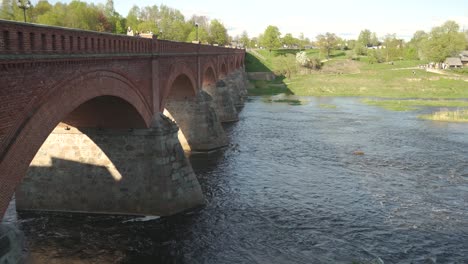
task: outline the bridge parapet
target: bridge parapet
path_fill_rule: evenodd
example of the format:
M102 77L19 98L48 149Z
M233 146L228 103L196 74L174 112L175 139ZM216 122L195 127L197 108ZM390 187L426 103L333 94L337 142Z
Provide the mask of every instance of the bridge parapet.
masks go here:
M0 20L0 55L8 56L23 55L82 55L105 54L150 55L186 54L203 53L231 54L244 52L244 50L172 41L144 38L122 35L58 27L2 20Z

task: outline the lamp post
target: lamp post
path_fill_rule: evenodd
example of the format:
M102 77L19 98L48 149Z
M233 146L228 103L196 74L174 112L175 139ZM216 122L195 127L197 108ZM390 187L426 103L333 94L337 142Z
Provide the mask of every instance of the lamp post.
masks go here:
M199 42L199 31L198 33L199 24L197 23L195 23L196 31L196 41Z
M23 9L24 21L25 23L26 21L26 10L30 8L31 8L31 2L29 0L25 3L24 4L22 0L18 0L17 3L18 7L21 9Z

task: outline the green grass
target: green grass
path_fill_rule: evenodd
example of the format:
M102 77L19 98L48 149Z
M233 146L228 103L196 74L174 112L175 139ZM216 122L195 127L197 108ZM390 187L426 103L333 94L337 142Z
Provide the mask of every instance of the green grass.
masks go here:
M246 65L246 71L249 72L271 72L271 69L266 65L267 63L254 55L248 52L247 51L245 59Z
M461 110L451 111L445 110L439 111L429 115L423 115L419 116L419 118L424 119L436 121L451 122L468 122L468 109L459 109Z
M428 72L417 67L422 61L396 61L392 63L368 64L364 56L361 61L354 61L346 59L346 52L338 50L332 53L331 60L326 61L320 71L310 71L310 75L300 71L281 81L286 84L291 93L301 96L349 96L393 98L468 98L468 83L463 80L459 80L446 76ZM280 67L285 64L285 60L294 65L296 58L290 54L294 54L299 50L274 50L270 52L266 50L256 50L259 56L247 53L247 71L271 71L276 72L275 66ZM325 55L316 50L305 50L309 57L321 57Z
M319 108L330 109L336 109L337 107L336 105L330 104L319 104Z
M417 106L434 107L468 107L468 101L452 100L374 100L366 99L362 101L369 105L378 106L389 110L398 111L408 111L417 109Z
M342 74L323 74L297 75L285 80L288 87L294 94L304 96L361 96L391 98L468 98L468 86L466 82L462 80L458 80L446 79L436 74L417 69L415 75L412 74L413 70L403 70L381 69L382 65L373 66L365 65L361 62L353 62L358 64L358 72L354 73L343 72Z
M286 103L292 105L300 105L302 104L301 100L295 99L267 99L264 101L268 102L273 103L271 102L278 103Z

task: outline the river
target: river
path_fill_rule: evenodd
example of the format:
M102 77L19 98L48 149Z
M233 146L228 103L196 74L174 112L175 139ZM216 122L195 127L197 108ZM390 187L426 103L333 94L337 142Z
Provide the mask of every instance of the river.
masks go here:
M231 142L229 148L210 154L192 155L190 159L206 196L207 207L173 217L153 219L113 216L31 213L18 215L10 208L5 221L14 223L25 233L30 249L30 257L39 263L300 263L468 263L468 124L444 123L417 119L418 112L393 112L361 103L359 98L303 98L308 102L295 106L282 103L269 103L258 97L252 97L246 104L240 115L240 121L226 127Z

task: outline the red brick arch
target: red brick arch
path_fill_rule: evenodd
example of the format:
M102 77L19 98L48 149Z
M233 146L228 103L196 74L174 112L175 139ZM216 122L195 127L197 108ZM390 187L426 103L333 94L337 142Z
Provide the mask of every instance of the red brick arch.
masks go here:
M209 71L211 70L214 76L214 81L215 83L218 79L218 76L215 65L212 61L211 61L204 63L203 69L201 73L202 74L202 78L201 82L202 86L206 84L205 83L210 81L209 78Z
M219 64L218 78L221 79L226 77L227 76L229 72L228 71L228 65L224 59L221 59L220 63Z
M171 91L171 89L174 83L175 80L181 76L186 76L190 81L193 90L196 95L197 89L196 80L194 72L192 70L189 65L183 62L176 62L171 66L170 73L169 77L163 86L163 91L160 101L161 99L160 107L159 111L163 112L164 110L167 99Z
M94 71L82 74L77 78L61 83L49 89L50 92L42 99L40 104L33 111L28 114L26 119L22 121L12 140L1 157L0 168L0 216L3 216L10 200L16 188L26 173L30 163L45 140L51 132L65 117L79 106L95 98L103 96L111 96L120 98L133 106L148 128L152 119L153 113L151 108L145 100L143 96L132 82L122 75L111 71Z

